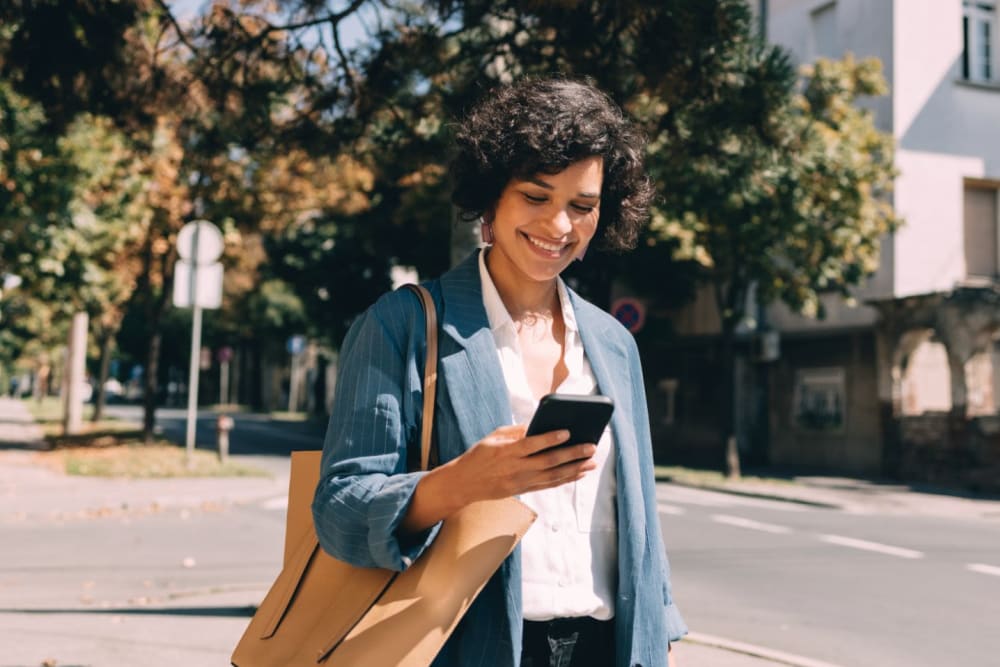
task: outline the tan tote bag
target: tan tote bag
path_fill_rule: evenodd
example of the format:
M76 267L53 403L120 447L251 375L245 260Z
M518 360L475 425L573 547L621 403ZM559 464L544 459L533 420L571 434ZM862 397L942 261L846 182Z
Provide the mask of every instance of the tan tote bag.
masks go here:
M302 667L320 665L328 667L425 667L430 665L476 596L537 518L532 510L514 498L474 502L446 519L434 541L416 562L402 573L382 569L358 567L333 558L320 548L312 521L311 502L320 474L320 452L297 452L292 455L284 566L250 623L230 659L234 667ZM437 322L433 301L425 288L407 285L419 295L425 311L427 342L421 436L421 469L427 470L430 462L437 366Z

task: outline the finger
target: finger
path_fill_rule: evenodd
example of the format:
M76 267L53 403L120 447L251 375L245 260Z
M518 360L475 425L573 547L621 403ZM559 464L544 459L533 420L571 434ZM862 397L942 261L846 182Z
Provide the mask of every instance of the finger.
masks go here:
M554 468L547 469L539 474L527 490L532 491L555 487L581 479L596 468L596 463L590 460L573 462Z
M570 432L565 429L564 429L526 437L522 441L522 452L525 456L529 456L541 451L561 444L567 441L570 436Z
M525 435L526 425L515 424L502 426L496 429L486 436L482 441L492 444L503 444L523 439Z
M597 450L596 446L592 443L585 443L576 445L554 448L547 451L542 451L532 456L538 464L539 469L554 468L572 462L589 459L593 457Z

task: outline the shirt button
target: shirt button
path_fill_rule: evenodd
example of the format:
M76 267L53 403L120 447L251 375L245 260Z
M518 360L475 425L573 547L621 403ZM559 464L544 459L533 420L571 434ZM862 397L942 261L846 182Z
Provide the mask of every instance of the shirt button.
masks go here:
M559 530L559 529L558 525L553 524L552 526L551 524L551 531L554 532L558 532Z

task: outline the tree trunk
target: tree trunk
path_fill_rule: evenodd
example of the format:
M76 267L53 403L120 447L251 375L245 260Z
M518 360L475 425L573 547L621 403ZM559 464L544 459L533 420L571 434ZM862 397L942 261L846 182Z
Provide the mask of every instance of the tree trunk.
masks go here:
M725 473L727 478L734 479L739 479L741 475L740 457L735 423L736 393L735 360L736 353L734 331L723 331L722 342L722 377L724 383L720 419L723 428L722 432L725 438Z
M143 381L143 403L144 407L143 426L143 440L146 445L152 445L154 436L156 403L157 393L157 385L158 365L161 342L161 333L155 329L150 336L147 350L146 365Z
M97 423L103 418L103 410L105 405L106 399L105 385L108 379L111 356L111 350L116 332L109 331L105 330L102 334L99 342L100 348L100 362L94 404L94 410L92 418L92 422Z
M714 289L721 326L721 353L722 361L721 376L723 383L722 398L719 417L723 435L724 467L726 477L730 479L739 479L741 475L740 457L736 427L735 411L736 407L736 327L745 314L746 302L746 286L743 282L731 282L727 284L715 283Z

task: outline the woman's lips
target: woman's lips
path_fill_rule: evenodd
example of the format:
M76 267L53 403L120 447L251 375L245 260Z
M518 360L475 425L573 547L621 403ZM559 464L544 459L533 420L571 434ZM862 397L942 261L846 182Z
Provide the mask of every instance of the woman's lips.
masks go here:
M558 258L562 256L570 244L568 243L557 243L542 240L522 232L521 234L536 253L548 258Z

